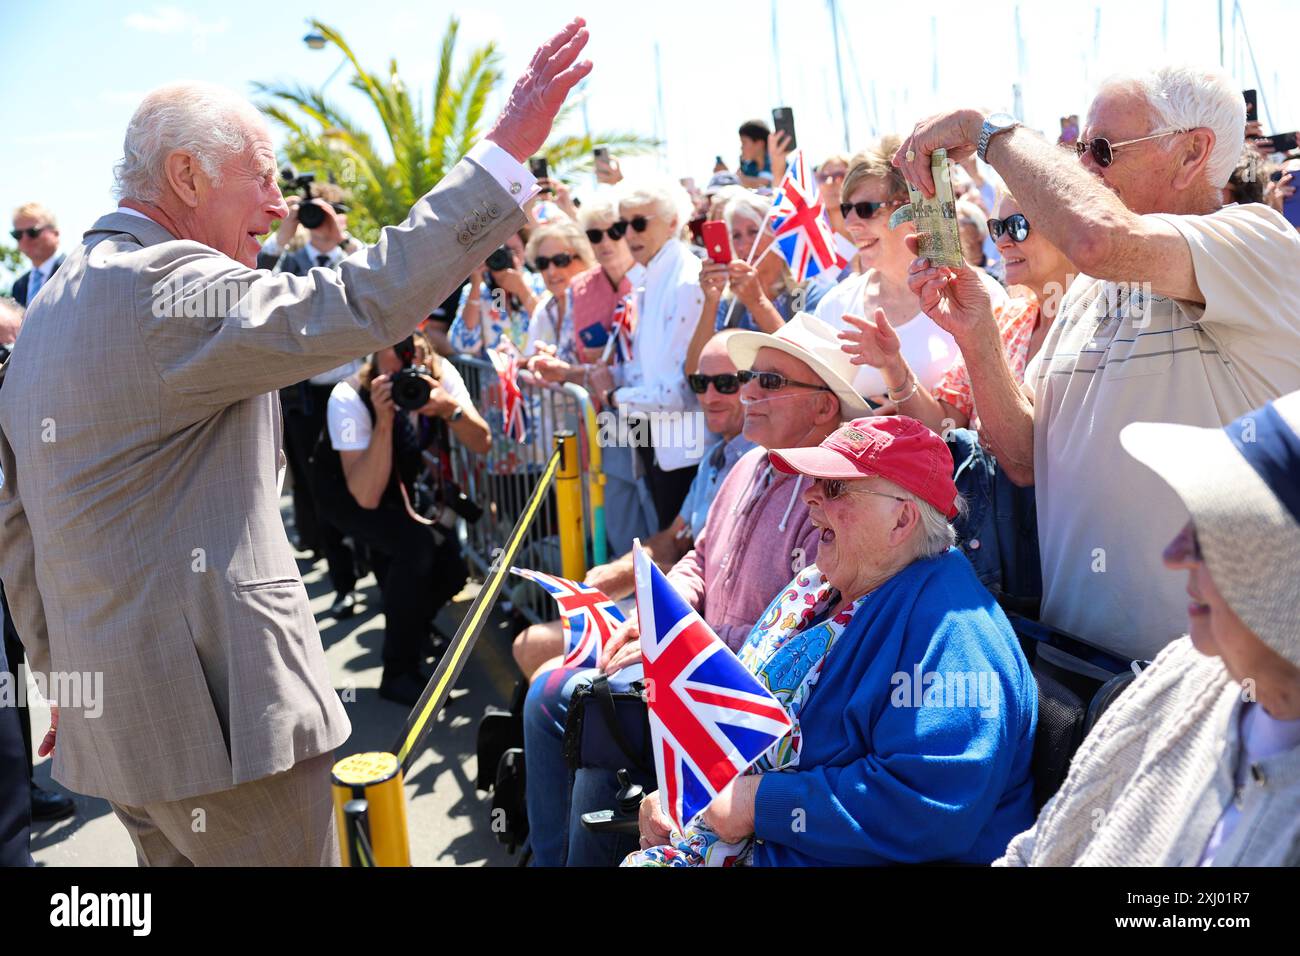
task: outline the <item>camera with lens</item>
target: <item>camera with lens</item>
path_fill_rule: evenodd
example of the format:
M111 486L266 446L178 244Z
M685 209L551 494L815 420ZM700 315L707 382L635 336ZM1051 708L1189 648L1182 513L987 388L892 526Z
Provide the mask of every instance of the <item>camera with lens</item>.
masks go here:
M298 220L306 228L310 230L320 227L326 217L322 205L326 200L313 198L312 184L316 181L313 173L297 173L291 165L287 164L280 169L282 180L282 191L286 193L296 192L301 195L302 201L298 208ZM335 202L330 204L338 214L346 213L348 209L347 204Z
M391 377L392 399L397 407L406 411L414 411L423 407L429 400L432 388L424 376L433 377L426 366L413 364L415 357L414 337L409 336L393 347L403 367Z
M510 269L514 267L514 257L510 248L503 245L497 249L490 255L486 261L487 268L491 271L502 271Z

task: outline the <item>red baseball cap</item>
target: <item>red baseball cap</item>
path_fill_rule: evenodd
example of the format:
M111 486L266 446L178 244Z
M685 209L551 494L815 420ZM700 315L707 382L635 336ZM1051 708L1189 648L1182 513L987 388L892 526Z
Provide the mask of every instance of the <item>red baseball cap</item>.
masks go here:
M819 446L773 450L769 452L769 460L778 470L788 474L801 474L816 478L852 480L875 476L887 479L929 503L950 519L957 515L957 491L952 476L954 466L951 454L945 442L923 423L906 416L881 416L855 419L830 434Z

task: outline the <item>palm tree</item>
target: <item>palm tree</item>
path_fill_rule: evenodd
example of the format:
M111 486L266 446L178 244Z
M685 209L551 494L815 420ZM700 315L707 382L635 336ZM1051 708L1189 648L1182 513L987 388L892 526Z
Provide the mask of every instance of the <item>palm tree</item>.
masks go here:
M413 203L439 181L485 132L485 103L501 81L500 54L494 42L473 50L463 68L453 78L453 62L460 21L452 16L442 42L430 110L426 113L422 95L412 96L399 74L396 60L390 58L386 75L366 70L340 32L317 20L310 21L314 29L343 52L355 72L350 85L365 94L378 115L392 158L381 154L372 137L319 90L296 84L254 83L255 92L272 98L260 108L287 132L283 158L300 170L324 174L353 192L348 229L364 240L373 240L381 226L402 221ZM556 176L590 167L592 147L604 142L623 154L653 150L657 142L631 133L610 132L594 136L554 136L543 152ZM576 105L570 102L556 120L557 131Z

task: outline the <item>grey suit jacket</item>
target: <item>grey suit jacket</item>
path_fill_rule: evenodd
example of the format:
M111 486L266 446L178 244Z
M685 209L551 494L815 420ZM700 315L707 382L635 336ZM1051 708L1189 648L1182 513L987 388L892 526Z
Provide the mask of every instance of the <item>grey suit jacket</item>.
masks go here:
M313 269L305 278L250 269L198 242L177 240L154 222L118 212L100 218L49 284L21 329L0 393L0 578L34 671L102 675L102 710L63 706L53 769L55 780L76 791L134 806L218 791L280 771L344 743L350 724L330 682L317 627L280 518L278 473L283 466L279 402L275 390L402 339L488 254L525 221L514 199L483 169L466 159L414 206L408 219L333 269Z

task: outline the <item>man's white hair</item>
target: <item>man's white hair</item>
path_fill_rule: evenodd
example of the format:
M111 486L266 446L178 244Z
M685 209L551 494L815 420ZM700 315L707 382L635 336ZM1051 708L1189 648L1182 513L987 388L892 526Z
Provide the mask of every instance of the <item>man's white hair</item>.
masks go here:
M1150 133L1205 127L1214 131L1215 142L1205 171L1210 185L1219 190L1226 185L1240 157L1244 141L1245 105L1242 93L1225 71L1216 67L1188 65L1166 65L1147 72L1119 74L1103 79L1098 92L1110 89L1136 90L1144 96L1155 114L1157 126ZM1172 137L1166 137L1158 141L1164 149L1171 149L1176 142Z
M671 179L655 177L640 180L624 189L619 198L620 211L629 207L637 207L654 204L655 214L675 221L678 228L690 221L693 205L689 195L679 183Z
M221 165L232 155L249 148L248 130L265 127L265 122L258 110L248 101L229 89L213 84L197 82L182 82L161 87L148 93L133 115L126 132L123 158L114 169L116 197L156 202L163 196L164 164L167 156L176 149L191 154L215 185L219 185Z
M736 218L752 222L756 225L762 224L771 206L772 201L770 197L765 197L752 190L745 189L733 195L728 199L724 208L723 217L729 231L734 230Z

